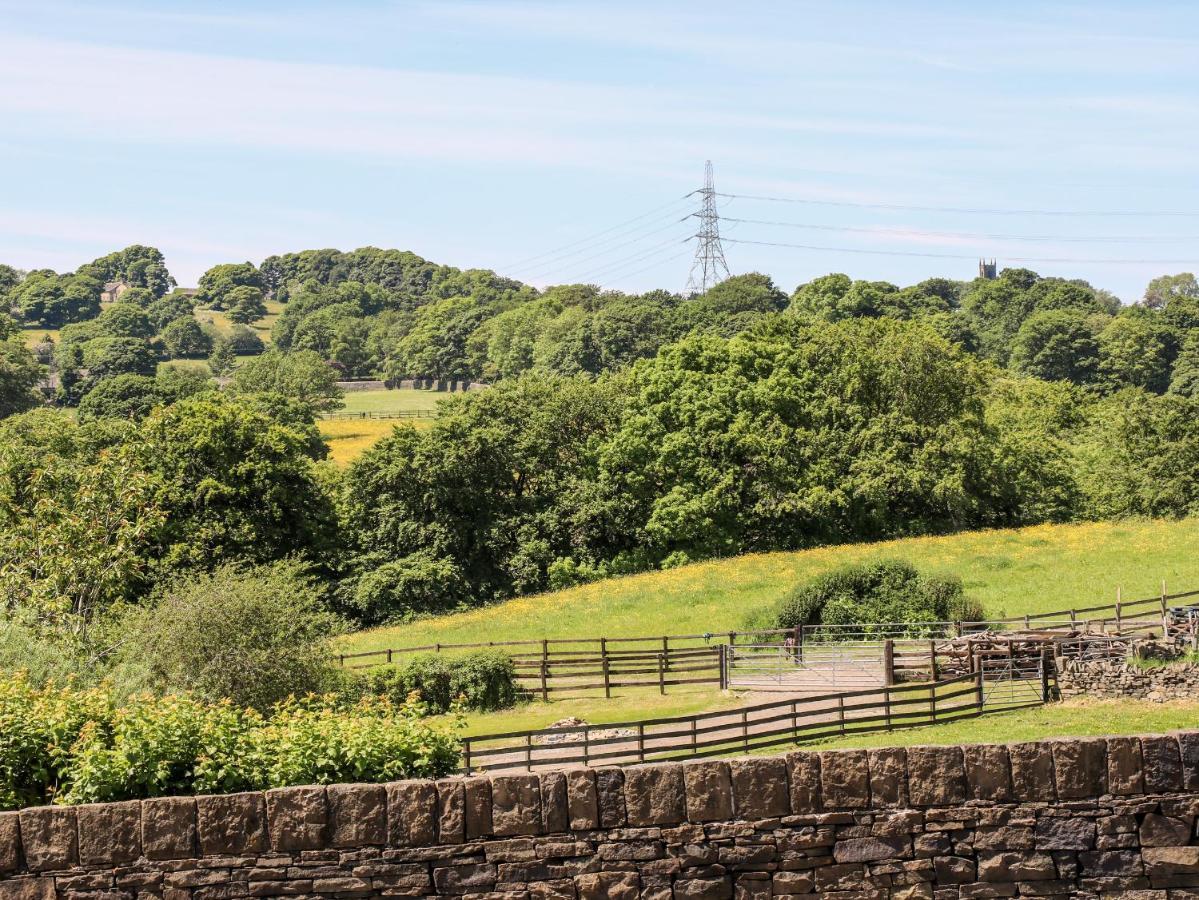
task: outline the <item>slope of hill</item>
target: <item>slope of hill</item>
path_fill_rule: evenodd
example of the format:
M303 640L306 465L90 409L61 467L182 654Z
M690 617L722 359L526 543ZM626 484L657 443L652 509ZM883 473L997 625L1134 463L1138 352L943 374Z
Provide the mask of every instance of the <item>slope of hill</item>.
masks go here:
M424 644L599 636L613 637L716 632L741 628L748 614L770 606L790 588L838 565L886 557L906 558L923 570L961 576L969 593L982 601L989 617L1011 616L1114 601L1118 586L1126 599L1157 595L1163 578L1173 592L1199 587L1199 561L1192 551L1199 534L1199 518L1176 521L1136 521L1040 526L1015 530L996 530L738 557L604 581L552 593L520 598L490 607L350 635L343 644L349 652Z

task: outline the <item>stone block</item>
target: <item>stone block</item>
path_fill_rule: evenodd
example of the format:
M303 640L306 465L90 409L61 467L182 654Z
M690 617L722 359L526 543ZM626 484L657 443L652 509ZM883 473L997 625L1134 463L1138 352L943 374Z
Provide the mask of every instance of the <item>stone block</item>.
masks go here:
M20 837L19 816L18 812L0 812L0 872L7 872L16 871L20 866Z
M144 855L153 860L186 859L195 856L197 849L197 816L195 799L191 797L161 797L141 801L141 842Z
M535 835L541 833L541 801L540 780L536 774L494 776L491 781L491 805L492 833L499 836Z
M459 895L470 894L480 894L492 891L496 884L496 868L493 864L477 863L433 868L433 879L437 894Z
M1098 797L1106 793L1107 779L1106 741L1097 738L1073 738L1053 740L1049 744L1053 755L1054 773L1057 796L1061 799L1077 799Z
M1199 732L1194 731L1178 732L1177 737L1180 749L1180 759L1182 771L1183 790L1191 792L1199 791Z
M967 745L962 747L966 779L967 795L969 799L1003 803L1012 802L1013 792L1010 761L1007 747L1002 745Z
M225 795L200 796L196 798L198 841L202 855L238 855L260 853L267 849L267 822L264 796L257 791Z
M324 849L328 819L328 808L325 788L321 786L301 786L272 789L265 792L265 800L270 843L273 850L286 852Z
M35 807L21 810L19 815L22 849L26 867L32 872L52 871L70 868L78 862L75 811L72 807Z
M1150 736L1141 738L1145 790L1149 793L1164 793L1182 790L1183 776L1178 738L1172 736Z
M1140 825L1138 834L1141 847L1167 847L1188 845L1194 832L1193 819L1167 816L1151 813L1145 816Z
M337 784L326 787L329 821L329 840L332 846L341 848L372 846L386 844L388 836L387 807L387 791L385 785L359 784Z
M465 799L464 782L460 779L444 779L436 782L437 798L438 835L437 842L443 844L453 844L462 843L465 839ZM393 809L389 807L389 832L393 839L389 842L405 845L403 840L397 840L393 838L404 834L405 824L397 824L396 817L402 814L403 807ZM407 798L410 802L419 803L421 798L410 798L406 789L398 793L401 798ZM389 791L389 804L396 795ZM396 784L405 785L409 784L402 782Z
M626 821L623 790L624 774L622 769L614 768L602 768L595 771L595 782L598 805L600 826L606 828L622 827Z
M791 812L796 815L820 812L823 808L821 792L820 755L814 752L799 751L786 754L791 807Z
M0 882L0 900L56 900L56 894L55 879L48 877L22 877Z
M707 878L679 878L674 885L674 900L733 900L733 886L731 880L727 877L709 877Z
M695 823L733 819L734 811L732 782L728 764L722 761L702 761L683 765L685 787L687 820Z
M908 788L911 804L917 806L947 805L964 802L966 798L966 786L963 753L960 747L923 746L909 748L907 752Z
M429 846L438 842L439 809L439 795L442 784L449 788L445 813L445 835L441 843L458 843L463 840L461 791L459 782L455 801L454 782L446 781L433 783L425 780L405 780L384 785L386 809L386 843L392 846L403 847Z
M1111 794L1123 796L1141 794L1144 790L1141 747L1140 739L1135 737L1109 737L1107 741L1107 775L1108 789Z
M600 827L598 800L594 771L590 769L574 769L566 771L567 801L571 829L588 830Z
M1090 850L1095 846L1096 826L1092 819L1077 817L1052 817L1042 816L1037 820L1034 832L1036 849L1041 850L1072 850L1081 851Z
M1051 801L1056 798L1052 750L1045 742L1028 742L1008 745L1008 753L1010 762L1014 799L1020 802L1038 802Z
M566 778L563 772L548 772L540 775L541 810L542 816L542 829L544 834L554 834L568 831L570 827L570 820L567 796Z
M1157 878L1185 874L1199 874L1199 846L1185 846L1181 847L1153 847L1145 848L1140 852L1149 878Z
M575 877L575 884L578 900L638 900L640 891L639 880L636 873L626 872L601 872L583 874ZM675 897L680 896L676 888Z
M676 764L629 767L625 772L624 795L628 824L635 827L678 824L686 819L684 767Z
M103 866L108 867L128 864L136 860L142 855L141 840L141 801L134 800L122 802L80 805L76 810L79 862L85 866Z
M870 749L868 756L871 802L874 807L895 807L908 805L907 756L905 748Z
M471 777L463 780L465 824L466 841L488 836L493 833L492 815L491 782L488 777Z
M853 809L866 808L869 804L868 753L863 749L820 752L821 795L824 809Z
M764 756L731 760L729 764L732 782L735 813L738 818L751 820L785 816L790 810L786 763L783 758Z
M908 839L900 837L877 837L852 838L837 841L833 849L833 857L837 863L856 863L871 862L887 859L905 858L911 856L911 849Z
M980 851L977 858L978 871L977 876L979 881L1007 883L1046 880L1053 880L1057 878L1056 867L1052 857L1046 853L1031 851Z

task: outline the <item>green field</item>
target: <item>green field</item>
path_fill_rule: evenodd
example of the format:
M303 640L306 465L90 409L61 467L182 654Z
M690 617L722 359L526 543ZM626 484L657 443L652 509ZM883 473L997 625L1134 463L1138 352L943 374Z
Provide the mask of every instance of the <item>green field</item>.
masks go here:
M992 618L1114 602L1118 586L1126 600L1157 595L1164 579L1172 593L1199 587L1199 558L1193 551L1199 536L1199 518L1179 521L1135 521L1043 526L820 548L797 552L751 555L609 580L553 593L526 597L467 612L353 634L343 641L347 652L433 643L468 643L539 638L636 636L714 632L740 629L749 613L769 607L792 587L839 565L887 557L906 558L924 571L957 575Z
M365 412L386 414L416 410L435 412L437 401L450 395L441 392L407 389L393 389L395 390L345 391L345 406L336 412L359 413Z
M46 336L50 336L53 341L57 343L59 336L59 329L32 327L26 327L22 329L22 335L26 346L32 349L39 345L43 341Z
M948 724L854 736L803 745L804 749L907 746L934 744L1001 743L1057 737L1080 737L1119 734L1150 734L1199 727L1199 702L1164 704L1130 700L1099 700L1079 699L1005 713L990 714ZM759 751L767 754L783 752L789 747L783 745Z
M283 309L284 304L274 300L266 300L265 304L268 311L266 316L250 324L250 328L254 330L268 346L271 342L271 330L274 323ZM228 333L234 327L224 312L196 307L194 312L195 318L203 324L211 324L221 333Z

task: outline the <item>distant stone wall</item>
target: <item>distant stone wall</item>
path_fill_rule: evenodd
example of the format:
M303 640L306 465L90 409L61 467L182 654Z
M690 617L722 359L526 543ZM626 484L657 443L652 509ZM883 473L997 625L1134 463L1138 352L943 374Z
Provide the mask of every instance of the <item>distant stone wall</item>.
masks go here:
M44 807L0 815L0 897L9 900L226 900L244 897L463 897L478 900L761 900L778 897L876 898L1129 897L1150 900L1199 896L1199 732L1167 736L1067 740L1009 745L836 751L731 760L370 785L291 788L223 796L170 798L76 807Z
M1193 700L1199 697L1199 665L1178 662L1158 667L1145 667L1133 666L1121 661L1099 660L1095 661L1065 660L1060 665L1057 682L1062 698L1085 696L1111 699L1132 698L1158 702L1181 700Z
M337 384L341 389L347 392L380 391L387 389L387 383L382 380L350 380L348 381L338 381Z
M443 392L461 392L481 390L491 386L489 384L480 382L470 382L463 380L453 380L426 378L411 378L388 381L387 386L393 388L406 389L427 390Z

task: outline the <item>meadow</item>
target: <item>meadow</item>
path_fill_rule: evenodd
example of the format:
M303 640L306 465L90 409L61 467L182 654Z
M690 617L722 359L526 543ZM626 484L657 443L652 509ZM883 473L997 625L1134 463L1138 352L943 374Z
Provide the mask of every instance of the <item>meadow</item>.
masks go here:
M769 608L792 588L838 566L883 558L905 558L925 572L960 576L968 593L982 602L988 617L1003 617L1115 602L1118 587L1126 600L1158 595L1163 579L1171 592L1199 588L1199 558L1192 552L1199 535L1199 518L1050 525L817 548L804 551L748 555L618 578L401 625L357 632L342 641L345 653L433 643L461 643L548 638L696 634L740 629L750 615Z
M402 423L411 425L419 429L429 427L432 418L384 419L323 419L318 422L319 429L330 448L330 459L337 465L347 465ZM386 414L410 411L435 411L437 401L447 395L430 391L407 389L369 391L346 391L345 406L338 413L363 413Z
M275 300L266 300L267 315L249 325L268 346L271 342L271 331L275 322L283 310L284 304ZM232 329L234 324L228 318L224 312L210 309L197 307L194 312L196 319L203 324L211 324L220 334L228 334Z

